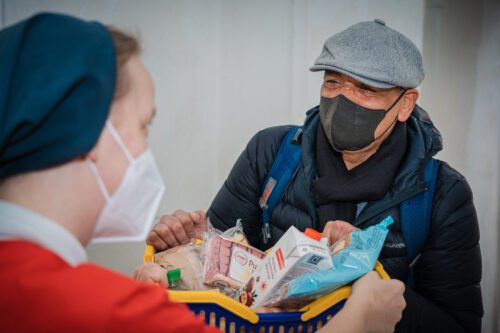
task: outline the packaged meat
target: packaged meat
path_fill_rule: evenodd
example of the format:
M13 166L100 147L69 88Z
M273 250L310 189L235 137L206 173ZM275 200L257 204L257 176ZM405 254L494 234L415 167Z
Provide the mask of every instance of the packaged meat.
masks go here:
M260 264L265 254L257 249L240 243L241 240L236 241L228 239L221 235L216 235L208 240L206 247L205 260L203 272L203 282L207 285L213 287L230 287L236 289L240 289L243 283L247 281L251 276L253 272Z

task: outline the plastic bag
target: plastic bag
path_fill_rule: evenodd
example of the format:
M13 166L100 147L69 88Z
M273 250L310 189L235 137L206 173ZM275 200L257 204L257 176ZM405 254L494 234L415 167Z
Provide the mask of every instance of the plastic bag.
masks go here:
M205 244L203 254L204 258L203 277L203 282L208 286L222 288L227 295L227 288L231 288L236 291L240 289L243 283L249 279L253 271L257 268L265 254L259 250L249 246L242 227L240 219L238 220L235 227L229 229L223 233L215 229L207 222L207 231L204 238Z
M188 244L175 247L155 254L155 262L164 268L168 271L179 268L181 271L181 276L182 280L179 289L192 290L206 290L207 288L202 281L202 277L203 265L201 256L202 252L202 245L194 241Z
M223 237L237 243L249 246L248 240L247 239L243 231L243 227L241 221L241 219L238 219L236 223L235 227L233 227L228 229L224 232L222 234Z
M338 251L333 257L333 268L328 270L305 274L293 279L281 288L281 301L272 305L284 308L295 308L304 305L317 298L333 291L359 278L374 269L377 260L388 232L387 227L393 223L393 217L389 216L377 224L364 230L356 230L347 235L342 239L340 244L344 242L342 249L338 249L337 243L333 246Z

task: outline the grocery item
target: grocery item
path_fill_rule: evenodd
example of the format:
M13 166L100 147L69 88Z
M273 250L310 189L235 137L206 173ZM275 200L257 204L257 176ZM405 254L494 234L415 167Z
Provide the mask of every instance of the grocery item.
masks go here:
M243 283L248 280L253 272L260 264L265 254L257 249L226 238L221 235L216 235L209 240L206 248L204 269L203 272L203 281L206 285L214 287L230 287L236 289L240 289Z
M203 290L207 289L202 282L202 278L203 264L201 259L202 249L202 245L193 242L186 245L182 245L165 251L159 252L155 254L155 263L159 264L168 271L179 269L182 277L180 288L187 290Z
M241 291L240 298L240 302L254 308L270 305L281 299L280 291L282 286L289 281L297 277L307 273L321 271L330 269L333 265L330 253L326 244L307 236L296 228L292 226L288 230L275 245L270 253L266 256L257 270L253 273L252 277L244 286Z
M177 269L170 270L167 272L168 288L168 289L173 290L187 290L182 282L181 270L177 268Z
M389 216L378 224L370 227L365 230L357 230L346 235L332 246L333 250L333 265L330 269L326 270L308 273L297 277L287 283L282 285L279 293L280 297L271 305L286 308L304 305L321 296L331 292L346 284L350 283L372 270L373 270L383 245L388 232L388 226L393 223L393 218Z
M238 219L234 227L228 229L222 233L219 232L221 231L216 231L219 233L225 238L242 245L250 246L246 237L243 231L242 222L241 224L241 219ZM216 230L211 226L210 228L213 230ZM209 223L209 219L207 219L207 223Z

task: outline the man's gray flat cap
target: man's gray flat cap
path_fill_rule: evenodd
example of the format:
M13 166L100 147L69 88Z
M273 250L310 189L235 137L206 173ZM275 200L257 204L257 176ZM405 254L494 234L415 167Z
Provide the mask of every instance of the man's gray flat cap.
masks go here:
M310 69L312 71L330 70L342 73L370 86L381 88L390 88L396 86L407 88L417 87L422 81L424 77L424 72L421 54L417 47L407 38L400 33L386 26L384 21L377 19L373 21L360 22L332 36L326 40L321 54Z

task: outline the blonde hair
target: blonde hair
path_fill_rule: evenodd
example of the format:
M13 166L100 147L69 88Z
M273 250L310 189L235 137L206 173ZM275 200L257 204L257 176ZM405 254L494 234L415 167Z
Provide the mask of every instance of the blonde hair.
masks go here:
M141 51L140 42L136 37L117 28L112 26L106 26L111 36L115 50L116 63L117 71L116 69L117 76L116 81L114 99L119 98L127 91L128 81L125 69L125 65L131 58L131 57L140 55Z

